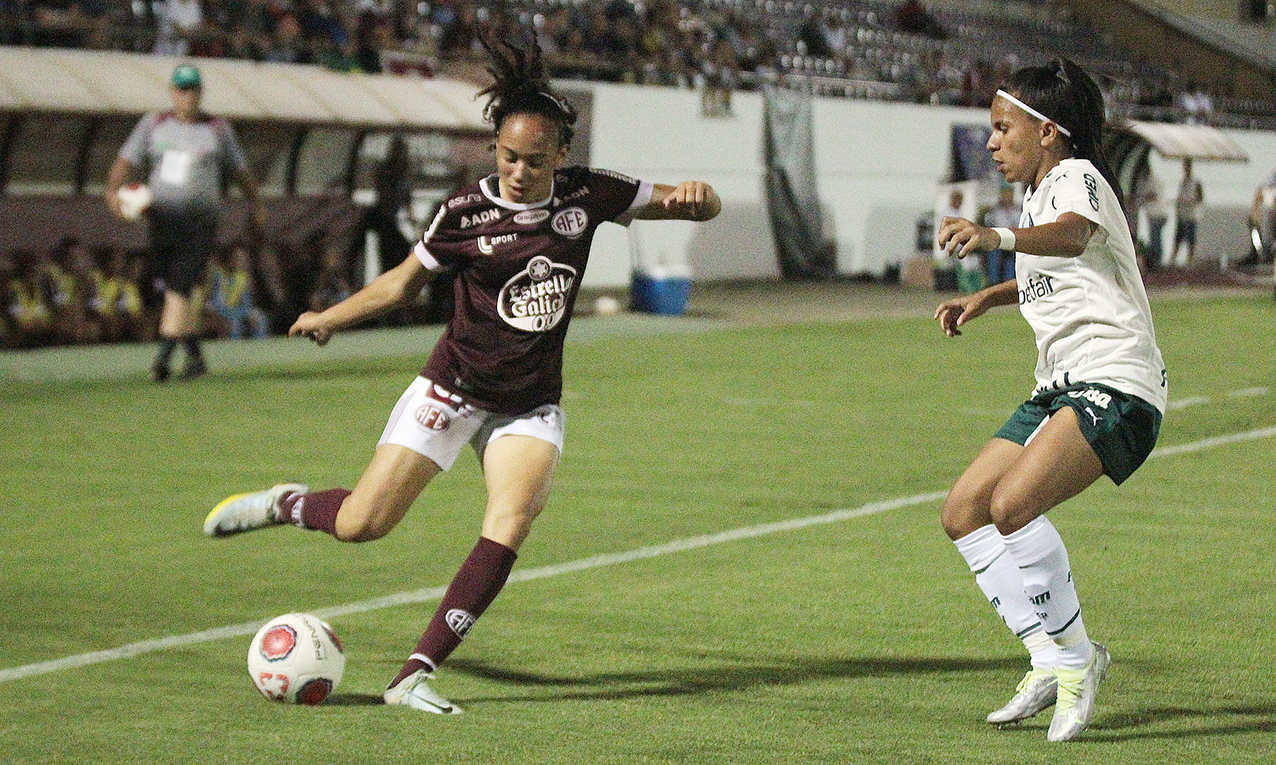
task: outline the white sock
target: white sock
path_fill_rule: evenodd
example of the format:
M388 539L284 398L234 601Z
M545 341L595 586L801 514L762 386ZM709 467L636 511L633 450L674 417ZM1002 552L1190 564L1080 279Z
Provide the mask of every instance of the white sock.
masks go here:
M1023 528L1002 538L1008 551L1020 570L1024 592L1048 634L1058 646L1058 666L1079 669L1088 665L1093 651L1082 620L1079 599L1072 578L1066 549L1058 532L1045 516L1040 516Z
M953 542L975 576L975 581L1011 632L1023 641L1031 656L1033 667L1046 668L1058 665L1057 647L1045 634L1043 625L1024 591L1023 578L995 526L989 524Z

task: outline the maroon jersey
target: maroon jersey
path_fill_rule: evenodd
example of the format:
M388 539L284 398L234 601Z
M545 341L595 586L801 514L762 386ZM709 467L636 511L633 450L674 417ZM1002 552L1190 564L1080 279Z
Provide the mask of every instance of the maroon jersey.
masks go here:
M538 204L517 204L500 199L497 175L492 175L449 196L413 252L429 270L454 269L455 313L421 374L485 410L505 414L521 414L544 404L558 403L560 397L563 344L595 230L603 221L629 222L629 211L650 201L652 185L614 173L582 167L569 167L556 171L551 196Z

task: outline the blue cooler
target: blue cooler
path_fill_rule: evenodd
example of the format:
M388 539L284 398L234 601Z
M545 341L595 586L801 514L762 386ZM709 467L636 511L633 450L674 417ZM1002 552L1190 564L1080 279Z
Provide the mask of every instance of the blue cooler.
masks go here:
M636 311L664 315L681 315L685 312L691 289L690 268L685 265L678 266L656 265L634 271L632 286L632 309Z

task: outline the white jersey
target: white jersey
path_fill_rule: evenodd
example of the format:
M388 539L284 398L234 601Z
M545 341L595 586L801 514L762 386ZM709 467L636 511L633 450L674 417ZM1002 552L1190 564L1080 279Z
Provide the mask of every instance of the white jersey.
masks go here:
M1079 257L1045 257L1018 252L1016 266L1020 311L1034 330L1037 345L1036 392L1079 383L1100 383L1143 399L1164 413L1167 401L1165 368L1156 340L1146 293L1138 270L1133 242L1120 204L1109 183L1089 160L1068 158L1050 170L1039 187L1024 195L1020 228L1055 222L1063 213L1072 212L1099 225Z

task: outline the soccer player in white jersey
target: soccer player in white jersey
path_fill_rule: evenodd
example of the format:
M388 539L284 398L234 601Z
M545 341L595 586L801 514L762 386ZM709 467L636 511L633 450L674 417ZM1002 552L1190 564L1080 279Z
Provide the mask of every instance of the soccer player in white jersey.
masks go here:
M938 233L939 244L956 257L994 249L1016 250L1016 278L939 304L934 314L948 337L958 336L965 324L995 306L1016 304L1035 332L1038 355L1033 394L999 430L959 478L942 507L942 524L994 608L1029 651L1031 666L1007 705L989 714L986 721L997 726L1026 719L1054 704L1048 739L1063 742L1078 737L1091 721L1095 697L1111 661L1107 648L1089 639L1064 543L1045 513L1085 489L1105 473L1119 485L1144 461L1153 448L1167 400L1165 371L1116 182L1099 146L1104 118L1103 97L1091 78L1071 61L1057 60L1048 65L1018 69L1001 84L991 108L992 133L986 145L1007 181L1027 185L1018 229L984 227L962 218L945 218Z

